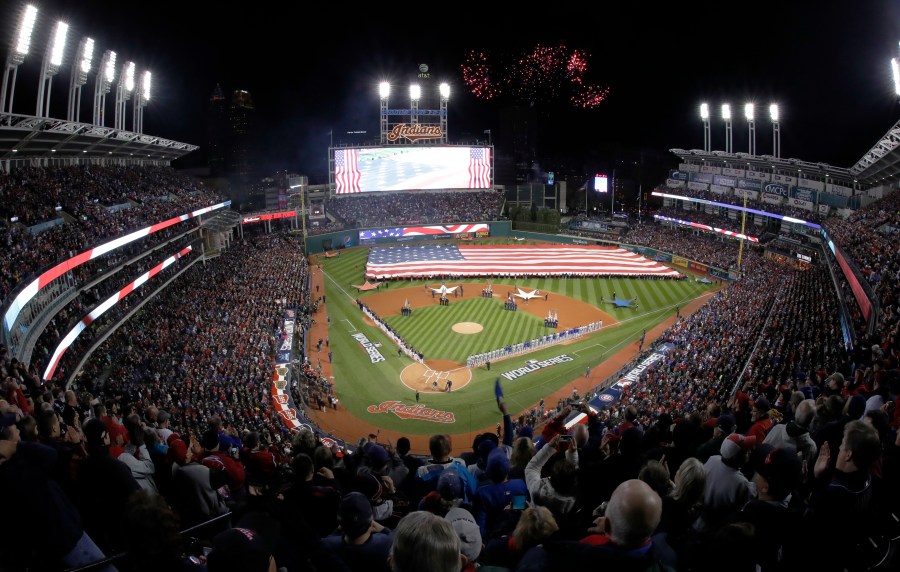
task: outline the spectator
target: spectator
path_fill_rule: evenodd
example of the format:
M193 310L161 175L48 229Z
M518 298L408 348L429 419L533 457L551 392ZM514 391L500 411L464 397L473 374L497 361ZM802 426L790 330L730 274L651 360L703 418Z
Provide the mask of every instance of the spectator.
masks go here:
M523 511L512 534L488 541L485 546L480 560L484 564L512 569L516 567L525 553L530 549L551 539L559 528L551 512L546 507L530 506Z
M388 558L393 540L392 532L374 520L372 507L368 499L360 492L350 492L341 500L338 510L338 518L341 530L323 539L323 545L331 550L352 570L389 570Z
M723 442L720 449L720 455L711 456L704 466L706 477L706 484L703 514L695 525L699 530L710 531L715 529L727 515L737 510L749 500L751 493L749 481L740 470L748 460L750 451L756 446L756 438L752 436L744 436L733 432Z
M460 538L448 521L429 512L417 511L410 513L401 519L394 533L389 559L392 572L415 572L426 570L437 572L458 572L465 563L464 558L460 551Z
M459 538L461 555L464 557L464 564L462 570L467 572L476 570L476 564L481 554L483 548L482 535L479 526L470 512L462 508L451 508L447 513L445 518L451 525L453 529Z
M212 548L208 556L207 564L209 572L275 572L277 567L272 550L263 539L262 535L252 529L235 527L221 532L214 538Z
M551 510L558 523L562 517L570 517L566 520L573 520L576 509L576 475L578 468L578 455L573 439L565 440L566 446L564 455L558 457L551 469L550 477L541 478L542 468L556 452L561 440L559 434L544 445L529 462L525 469L527 487L533 501L537 506L544 506Z

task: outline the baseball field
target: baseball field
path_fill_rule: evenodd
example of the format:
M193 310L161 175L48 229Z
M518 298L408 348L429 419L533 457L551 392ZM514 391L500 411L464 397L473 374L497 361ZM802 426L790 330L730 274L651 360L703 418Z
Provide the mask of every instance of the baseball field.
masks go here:
M570 393L574 382L585 389L603 381L603 362L624 349L636 351L643 332L648 332L645 344L650 345L654 327L673 317L676 311L706 300L716 285L700 283L690 273L687 280L607 279L491 279L492 298L483 296L488 279L445 280L446 287L460 286L444 307L430 289L442 286L440 281L404 280L381 284L377 290L359 292L355 286L363 285L368 248L342 250L339 256L314 258L313 282L327 298L318 314L307 345L313 365L320 363L326 376L333 376L339 403L338 409L312 413L314 422L337 437L351 441L380 429L389 435L405 435L421 443L434 433L466 435L495 429L500 417L494 395L494 380L499 376L510 412L515 415L536 405L544 397L549 409L557 405L552 394ZM491 363L490 370L485 366L470 369L465 366L467 357L602 320L603 328L578 339ZM358 298L410 345L424 355L424 365L397 351L399 346L359 309ZM503 309L509 292L538 290L540 295L526 302L518 298L518 311ZM611 303L614 296L637 301L636 307L620 308ZM544 319L551 311L558 316L559 328L545 328ZM327 343L316 353L317 338L326 337ZM411 315L403 316L400 308L409 303Z

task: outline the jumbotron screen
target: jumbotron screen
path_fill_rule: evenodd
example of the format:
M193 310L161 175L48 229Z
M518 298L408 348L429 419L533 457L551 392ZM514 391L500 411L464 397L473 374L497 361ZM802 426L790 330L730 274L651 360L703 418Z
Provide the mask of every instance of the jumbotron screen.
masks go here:
M387 147L346 148L334 149L334 166L336 194L410 190L476 189L491 189L491 147L443 146L391 146Z

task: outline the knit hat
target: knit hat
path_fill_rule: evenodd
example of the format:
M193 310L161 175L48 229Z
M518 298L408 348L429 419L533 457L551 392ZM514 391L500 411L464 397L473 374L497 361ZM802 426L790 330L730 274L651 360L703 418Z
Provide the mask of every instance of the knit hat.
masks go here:
M181 439L177 437L172 440L171 435L168 441L168 449L166 453L167 462L182 465L186 463L188 456L188 448L186 443Z
M509 472L509 459L506 452L503 448L496 448L489 453L485 471L488 477L495 483L499 483L505 480Z
M353 538L358 538L368 530L371 525L373 518L373 513L371 504L367 498L361 493L357 492L352 492L344 496L340 503L338 511L338 515L341 528L348 537Z
M723 442L720 447L720 454L724 460L729 460L738 456L742 451L751 449L757 445L757 438L754 436L745 436L735 433L731 433Z
M455 470L450 469L446 469L442 471L437 483L436 490L444 499L449 500L459 499L463 498L463 485L461 477Z
M374 468L382 468L389 460L389 456L384 447L376 443L370 443L366 445L364 455L366 459L368 459L370 465Z
M369 501L379 501L383 493L383 487L379 478L367 469L365 468L359 470L356 479L356 490L363 494Z
M795 449L791 447L777 448L765 443L759 446L753 454L753 465L756 472L765 479L768 484L770 496L778 500L782 500L800 484L802 477L802 464Z
M263 539L257 532L246 528L231 528L217 535L213 540L212 550L208 556L207 564L209 572L268 572L272 552Z
M477 560L483 548L482 536L479 527L471 513L467 510L462 508L451 508L446 514L445 519L450 523L460 540L460 551L467 559L471 563Z

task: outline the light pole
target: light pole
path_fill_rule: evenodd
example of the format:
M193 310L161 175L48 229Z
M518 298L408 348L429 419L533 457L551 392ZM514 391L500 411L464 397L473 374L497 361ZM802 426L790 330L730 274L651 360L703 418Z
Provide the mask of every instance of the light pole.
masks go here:
M380 137L382 145L386 144L387 140L388 126L388 116L387 112L388 108L388 98L390 94L390 83L383 81L379 85L380 111L380 127L381 135Z
M409 92L411 103L411 125L416 125L418 122L418 111L419 101L421 97L421 87L417 84L410 84Z
M104 126L105 122L105 116L106 94L110 91L112 83L115 78L116 60L117 56L115 51L106 50L101 60L98 72L95 78L95 87L93 113L93 124L97 126Z
M151 80L151 72L146 69L142 76L139 92L134 100L133 117L133 133L143 133L143 110L150 98Z
M703 102L700 106L700 116L703 122L704 134L704 151L709 153L711 145L711 140L709 114L709 105Z
M134 62L127 62L122 68L117 86L116 97L116 107L114 119L114 128L118 130L125 131L126 110L126 103L131 97L131 93L134 88L134 80L135 66Z
M780 146L780 125L779 108L778 104L771 104L769 108L770 115L773 126L773 154L775 158L780 158L781 153Z
M67 121L80 121L81 88L87 81L87 76L91 69L94 46L94 40L88 37L84 37L79 44L75 59L73 60L70 83L69 97Z
M891 64L892 74L895 90L895 94L900 97L900 63L897 58L891 58Z
M0 96L0 113L12 113L15 88L18 66L23 63L29 51L31 38L37 14L37 8L29 4L23 11L15 41L11 48L7 58ZM7 96L10 103L7 108Z
M732 120L730 104L722 104L722 117L725 123L726 133L726 141L725 152L730 154L732 151Z
M52 77L57 74L62 63L68 28L68 24L58 21L52 40L48 44L42 63L41 75L37 98L36 117L49 117L50 98L52 83Z
M755 113L754 104L750 103L746 103L744 109L746 118L748 122L749 134L749 153L752 157L756 155L756 144L755 121Z
M443 143L447 143L448 136L447 132L448 112L448 105L450 94L450 87L448 83L444 82L439 85L440 101L440 114L439 118L441 133L442 131L441 142Z

